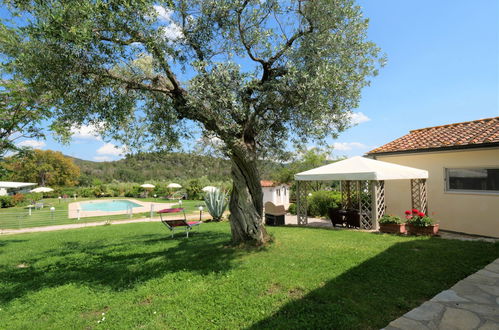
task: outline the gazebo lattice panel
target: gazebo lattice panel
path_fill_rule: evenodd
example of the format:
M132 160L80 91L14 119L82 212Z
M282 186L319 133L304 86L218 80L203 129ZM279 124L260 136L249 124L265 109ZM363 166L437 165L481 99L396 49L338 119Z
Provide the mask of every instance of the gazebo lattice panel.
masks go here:
M297 193L296 191L297 197L297 221L298 225L305 225L308 223L307 212L307 183L302 181L297 181Z
M373 227L372 218L372 202L371 189L372 181L357 181L358 189L359 204L360 222L361 228L366 229L370 229Z
M412 179L411 182L411 192L412 208L418 209L422 212L426 213L428 212L427 201L427 194L426 179Z
M342 191L341 192L342 200L342 204L344 208L348 209L357 208L358 204L358 181L343 181L341 187Z
M378 219L384 216L386 208L385 199L385 185L384 181L378 181L374 183L374 192L376 203L375 207L376 215Z

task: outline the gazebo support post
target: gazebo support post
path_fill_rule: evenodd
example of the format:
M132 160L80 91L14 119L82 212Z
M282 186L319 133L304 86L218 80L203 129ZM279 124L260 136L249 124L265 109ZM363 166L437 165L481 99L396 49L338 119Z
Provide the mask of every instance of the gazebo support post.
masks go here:
M427 196L426 179L411 179L411 203L413 209L417 209L426 214L428 213Z
M297 189L296 193L297 197L297 224L301 226L302 225L307 225L308 223L307 210L307 182L303 181L297 181Z
M375 230L379 230L379 219L384 215L385 211L385 200L384 181L371 181L371 192L372 200L371 198L372 206L371 204L372 215L371 219L372 223L372 227L371 229Z

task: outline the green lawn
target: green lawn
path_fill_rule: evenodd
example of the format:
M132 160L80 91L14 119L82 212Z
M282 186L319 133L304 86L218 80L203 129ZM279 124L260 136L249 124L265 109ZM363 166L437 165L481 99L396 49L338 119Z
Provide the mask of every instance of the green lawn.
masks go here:
M349 231L337 231L308 228L268 228L277 241L268 248L251 251L227 247L231 234L228 223L203 224L201 232L186 239L181 235L172 240L160 223L137 223L44 233L35 233L0 237L0 329L35 329L100 328L110 329L141 328L153 329L164 328L254 328L285 329L296 328L377 329L499 257L499 245L482 242L468 242L431 238L391 236Z
M112 220L127 220L131 218L128 214L117 215L113 215L94 217L84 217L79 220L75 219L69 219L67 211L69 203L76 202L72 199L60 201L56 198L51 199L44 199L43 202L49 206L39 210L32 209L32 214L28 215L28 209L24 207L0 208L0 229L12 229L65 224L90 222ZM187 214L199 214L198 205L204 205L204 201L189 200L185 200L182 205L185 209ZM141 198L140 201L162 203L178 203L177 200L170 201L161 199L147 198ZM132 219L146 218L151 216L149 211L145 213L136 213L132 215ZM96 200L96 198L80 198L75 201L81 201ZM122 198L100 198L97 200L116 199L124 199ZM50 206L56 207L53 215L50 210Z

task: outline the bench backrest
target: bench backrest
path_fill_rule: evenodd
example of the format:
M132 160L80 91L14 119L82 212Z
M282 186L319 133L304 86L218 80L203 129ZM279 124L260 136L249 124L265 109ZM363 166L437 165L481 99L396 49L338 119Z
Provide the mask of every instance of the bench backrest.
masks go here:
M286 213L284 206L285 205L276 205L270 201L265 203L265 214L276 215L285 215Z

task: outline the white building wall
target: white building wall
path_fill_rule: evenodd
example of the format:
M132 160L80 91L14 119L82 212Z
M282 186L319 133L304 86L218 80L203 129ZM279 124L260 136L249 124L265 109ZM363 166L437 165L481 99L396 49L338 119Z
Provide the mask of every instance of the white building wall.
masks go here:
M269 201L275 204L276 205L283 205L287 209L289 206L289 186L285 185L279 185L281 186L271 187L262 187L263 195L263 203L269 202Z

